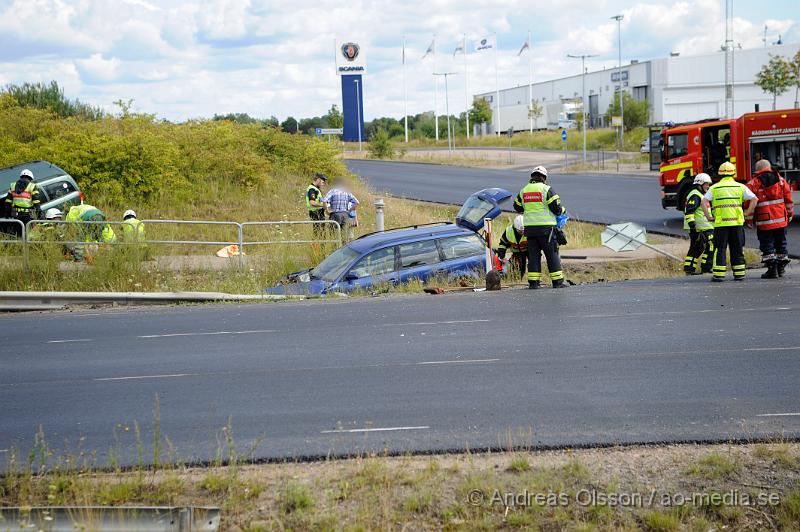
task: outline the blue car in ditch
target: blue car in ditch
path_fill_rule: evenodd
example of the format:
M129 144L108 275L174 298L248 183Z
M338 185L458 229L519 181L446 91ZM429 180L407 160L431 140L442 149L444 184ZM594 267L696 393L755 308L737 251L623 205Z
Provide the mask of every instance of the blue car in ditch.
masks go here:
M425 282L433 277L477 277L484 270L485 242L478 232L483 226L484 218L496 218L502 211L501 204L513 196L510 192L499 188L490 188L476 192L466 200L456 217L455 223L444 222L389 230L365 235L338 249L314 268L290 274L284 283L266 290L267 294L322 295L335 292L347 293L357 290L368 290L374 287L402 284L414 280Z

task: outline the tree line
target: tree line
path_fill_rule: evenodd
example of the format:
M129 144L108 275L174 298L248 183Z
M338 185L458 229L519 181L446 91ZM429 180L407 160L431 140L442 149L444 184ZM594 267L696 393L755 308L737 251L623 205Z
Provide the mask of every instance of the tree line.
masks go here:
M770 59L767 64L763 65L761 69L756 75L755 84L761 88L765 93L773 95L773 111L776 107L777 97L785 93L794 86L795 92L794 105L798 108L798 96L800 92L800 50L791 58L786 58L780 55L774 55L770 54Z

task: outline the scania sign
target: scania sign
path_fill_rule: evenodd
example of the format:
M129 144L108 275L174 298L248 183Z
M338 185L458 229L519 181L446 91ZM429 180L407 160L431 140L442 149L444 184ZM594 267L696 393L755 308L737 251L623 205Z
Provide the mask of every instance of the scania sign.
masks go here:
M366 72L366 63L363 48L356 42L348 40L336 41L336 74L362 74Z
M341 45L341 51L342 55L347 61L351 62L355 61L359 54L360 50L360 47L357 43L349 42Z

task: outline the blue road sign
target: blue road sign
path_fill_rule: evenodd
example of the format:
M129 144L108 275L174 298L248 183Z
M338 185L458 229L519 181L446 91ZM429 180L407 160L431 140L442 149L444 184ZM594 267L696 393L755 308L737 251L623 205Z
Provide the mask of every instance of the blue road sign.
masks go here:
M562 141L565 142L566 142L567 138L567 132L566 130L562 130L561 137Z
M316 128L315 127L315 132L316 136L321 136L322 134L322 128L318 128L320 127Z

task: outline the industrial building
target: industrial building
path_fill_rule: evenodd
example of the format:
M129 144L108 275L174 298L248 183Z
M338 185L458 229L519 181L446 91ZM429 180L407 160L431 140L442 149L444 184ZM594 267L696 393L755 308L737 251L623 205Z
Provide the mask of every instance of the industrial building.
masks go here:
M684 122L725 116L725 52L693 56L673 54L669 57L644 61L632 61L622 66L621 77L616 67L587 73L585 79L588 103L587 124L592 128L609 126L606 113L616 91L620 89L620 77L623 90L637 100L647 99L650 106L650 122ZM762 111L772 109L772 95L763 92L754 82L756 74L772 55L780 55L790 59L800 48L800 44L784 44L752 49L737 49L734 53L734 117L754 110L757 104ZM552 129L571 126L570 121L582 107L582 81L580 61L575 61L576 75L549 81L534 83L532 87L532 100L542 106L543 115L534 121L534 129ZM476 126L476 133L506 132L511 126L516 131L529 130L528 105L528 84L500 90L500 123L498 128L495 113L491 124ZM793 87L777 99L777 109L795 107L795 91ZM489 101L494 112L495 91L474 95Z

